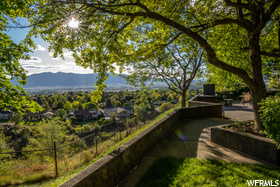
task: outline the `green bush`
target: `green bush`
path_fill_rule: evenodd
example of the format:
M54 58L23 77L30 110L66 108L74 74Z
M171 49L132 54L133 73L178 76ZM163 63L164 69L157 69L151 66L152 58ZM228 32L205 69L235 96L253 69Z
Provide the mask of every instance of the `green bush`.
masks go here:
M7 142L9 141L6 139L8 139L1 130L0 128L0 152L10 152L14 151L8 144ZM11 155L9 154L0 154L0 162L1 164L2 160L11 158Z
M261 102L261 116L264 128L267 135L267 136L271 138L277 142L279 147L280 141L280 96L273 96L267 98Z
M174 107L175 106L171 103L168 102L161 104L158 109L160 112L164 112Z

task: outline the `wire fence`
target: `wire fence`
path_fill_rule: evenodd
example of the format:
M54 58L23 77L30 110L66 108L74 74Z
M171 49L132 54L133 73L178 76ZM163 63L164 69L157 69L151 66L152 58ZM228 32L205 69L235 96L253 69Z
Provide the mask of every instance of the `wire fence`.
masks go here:
M100 130L93 133L70 142L64 142L50 141L48 146L42 149L33 149L18 151L1 151L0 154L0 176L0 186L28 183L35 183L67 174L67 172L74 170L100 157L104 152L108 151L108 148L114 146L119 142L144 125L139 123L135 125L126 126L122 125L117 125L117 128L106 131Z

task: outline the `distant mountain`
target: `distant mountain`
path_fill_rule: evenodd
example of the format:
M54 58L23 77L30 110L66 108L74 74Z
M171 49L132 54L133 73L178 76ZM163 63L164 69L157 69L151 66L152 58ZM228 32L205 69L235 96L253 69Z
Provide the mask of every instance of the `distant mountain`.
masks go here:
M60 72L56 73L46 72L45 73L35 74L28 76L26 85L23 87L30 92L37 92L48 91L45 93L52 92L76 91L86 91L94 89L97 80L98 74L96 73L88 74L66 73ZM109 76L106 82L107 89L110 90L136 89L136 88L128 84L125 78L126 75L109 74ZM191 85L189 89L198 89L202 87L202 81L194 80ZM167 87L165 83L157 81L150 86L156 88L160 88ZM12 81L15 83L16 85L16 81Z
M96 73L88 74L65 73L61 72L55 73L47 72L45 73L35 74L28 76L27 80L27 84L23 87L28 88L90 88L94 87L95 84L98 76ZM129 86L126 80L123 76L110 74L107 80L106 81L107 86L110 87L116 87Z

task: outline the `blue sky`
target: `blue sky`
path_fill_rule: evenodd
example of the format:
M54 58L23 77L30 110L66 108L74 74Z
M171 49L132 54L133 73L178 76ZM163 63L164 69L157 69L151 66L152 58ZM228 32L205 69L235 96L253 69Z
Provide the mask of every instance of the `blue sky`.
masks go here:
M48 43L47 43L40 38L34 38L35 43L37 47L36 48L31 55L31 59L27 60L21 60L21 63L23 67L27 72L28 75L40 73L45 72L61 72L84 73L92 73L92 71L88 69L85 69L81 67L76 65L72 56L71 52L67 51L65 51L64 55L65 59L59 58L55 58L52 56L52 52L48 50ZM14 41L18 43L19 41L23 40L26 35L28 31L28 29L20 29L16 28L18 29L8 29L7 33L12 39ZM21 25L26 25L26 22L24 20L20 20Z

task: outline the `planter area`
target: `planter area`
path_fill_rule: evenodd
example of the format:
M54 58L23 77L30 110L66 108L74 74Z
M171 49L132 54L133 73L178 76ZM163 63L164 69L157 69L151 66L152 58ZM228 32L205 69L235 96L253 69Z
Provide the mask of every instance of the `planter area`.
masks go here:
M244 154L253 158L273 165L280 166L280 151L272 140L268 138L248 133L238 132L234 130L227 128L223 128L227 126L226 124L225 126L223 126L215 127L211 128L211 141L214 143L233 150L242 154Z

